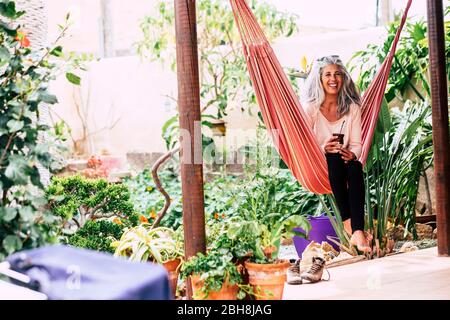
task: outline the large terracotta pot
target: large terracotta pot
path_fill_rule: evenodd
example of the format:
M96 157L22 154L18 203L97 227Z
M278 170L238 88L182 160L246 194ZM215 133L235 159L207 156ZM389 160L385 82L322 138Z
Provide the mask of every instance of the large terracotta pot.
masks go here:
M178 267L180 265L181 261L180 259L175 259L162 264L165 267L169 274L169 282L172 294L173 298L174 297L175 299L178 280L178 274L179 276Z
M237 284L231 285L227 280L223 283L222 288L218 291L209 291L208 296L204 297L204 293L201 290L204 281L200 280L200 275L194 275L190 277L190 278L193 291L193 295L194 299L203 300L237 300L238 287Z
M258 263L245 262L245 266L249 275L249 283L253 288L254 292L256 293L255 298L258 300L281 300L283 295L284 285L287 279L287 271L290 265L289 261L285 260L281 260L272 264L256 264Z

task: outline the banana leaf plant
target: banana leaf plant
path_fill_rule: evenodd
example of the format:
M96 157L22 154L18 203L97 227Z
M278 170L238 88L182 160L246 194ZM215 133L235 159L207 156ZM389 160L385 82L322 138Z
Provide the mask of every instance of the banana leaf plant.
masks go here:
M387 234L388 220L395 225L403 224L408 231L415 232L415 205L417 197L420 176L423 169L432 165L433 154L431 128L431 108L427 102L407 102L402 110L392 109L392 118L388 117L386 100L382 106L385 110L384 116L380 118L374 137L371 150L365 168L366 204L366 209L368 214L367 227L373 231L378 250L383 250L387 242Z

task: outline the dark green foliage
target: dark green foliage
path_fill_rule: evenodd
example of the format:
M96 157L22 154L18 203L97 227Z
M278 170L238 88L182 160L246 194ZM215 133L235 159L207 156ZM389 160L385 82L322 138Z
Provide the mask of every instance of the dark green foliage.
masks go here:
M114 249L110 247L111 241L119 240L125 227L131 227L139 224L139 216L134 212L133 205L130 200L130 194L127 186L122 184L114 184L102 179L89 179L79 176L71 176L73 177L62 178L54 177L51 184L46 191L46 195L51 209L54 215L63 219L63 234L67 234L64 241L74 246L113 253ZM101 218L111 218L111 221Z
M123 184L116 184L110 183L103 179L87 179L80 176L71 176L73 177L61 178L55 177L46 191L46 195L51 209L54 214L61 217L66 221L74 220L81 227L87 220L108 217L116 216L125 218L134 212L133 205L130 199L130 193L128 187Z
M428 78L429 67L428 50L427 25L425 21L421 20L414 22L407 21L404 30L399 41L389 78L385 96L388 103L396 97L403 101L408 98L405 95L408 89L414 91L415 99L424 100L426 96L430 97L430 88ZM355 53L351 62L351 70L357 69L360 75L357 82L361 89L364 90L368 87L380 64L385 60L395 36L400 21L398 20L388 26L388 36L385 42L379 46L371 44L365 50ZM447 63L447 76L450 81L450 21L445 21L445 40L446 42L445 51ZM445 10L445 16L447 17L450 11L448 6Z
M157 190L151 174L150 170L145 170L133 178L125 179L124 184L130 189L130 199L134 206L134 210L139 214L144 215L150 223L154 222L156 217L156 213L160 211L164 205L164 198L161 193ZM159 178L164 188L171 197L171 205L165 216L162 220L160 225L177 230L182 224L181 182L179 177L170 166L166 165L166 170L159 172Z
M87 221L85 225L81 228L73 235L69 237L68 242L70 245L83 248L99 251L114 253L114 248L110 247L111 242L120 239L123 232L123 227L115 223L105 220L99 220L97 221Z
M201 276L204 283L201 292L206 298L210 291L219 291L227 278L230 284L239 284L242 282L242 278L236 266L232 261L232 256L229 252L223 251L210 251L206 256L200 252L196 256L192 257L181 266L180 273L181 277L185 279L189 276L196 275ZM245 294L240 294L239 297L242 298Z
M24 12L17 12L13 1L3 0L0 4L0 78L0 204L0 262L7 255L19 250L57 241L57 220L46 208L47 202L43 194L43 187L38 165L53 172L59 170L62 164L55 157L62 149L61 145L48 126L39 123L39 109L44 103L48 106L57 102L57 98L48 91L49 83L59 71L55 62L48 60L47 50L52 51L52 47L38 52L32 49L26 35L13 25L15 19L19 18ZM48 138L44 141L37 140L42 134L47 134Z
M383 131L379 125L375 133L365 170L366 190L366 209L369 214L369 228L377 227L376 233L380 238L386 234L387 222L389 219L396 224L403 224L408 231L415 233L415 208L420 176L425 169L432 165L433 155L431 127L431 107L425 103L408 103L402 111L395 109L391 110L392 115L389 121L390 125L385 125ZM377 220L376 227L373 221Z

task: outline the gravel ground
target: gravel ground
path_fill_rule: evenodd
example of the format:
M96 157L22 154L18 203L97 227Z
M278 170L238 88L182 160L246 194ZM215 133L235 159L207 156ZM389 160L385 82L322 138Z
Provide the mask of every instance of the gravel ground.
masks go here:
M405 242L411 242L420 249L425 249L437 246L437 239L422 239L424 240L410 241L397 241L395 245L394 250L399 250Z
M295 259L295 260L299 258L296 250L294 245L293 244L291 245L281 245L279 251L278 257L281 259L285 259L289 260L291 259ZM424 240L411 241L416 246L420 249L425 249L437 246L437 240L435 239L422 239ZM394 248L395 251L398 251L406 241L397 241Z

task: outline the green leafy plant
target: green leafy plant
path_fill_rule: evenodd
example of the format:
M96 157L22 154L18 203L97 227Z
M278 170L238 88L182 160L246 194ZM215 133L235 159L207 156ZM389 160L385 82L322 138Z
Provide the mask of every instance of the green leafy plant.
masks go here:
M310 225L308 221L305 217L298 215L292 215L287 218L280 214L267 212L263 216L258 215L256 211L244 211L240 213L241 217L231 218L228 222L226 237L232 245L230 250L239 258L249 257L250 261L258 263L273 263L277 258L282 238L287 238L295 235L303 237L307 235L293 230L294 228L299 227L309 233ZM259 205L255 202L255 208Z
M223 177L205 185L205 201L207 213L216 220L221 220L223 215L227 217L239 215L242 210L252 211L256 208L258 216L263 216L271 212L276 212L283 216L279 219L286 219L291 215L312 215L316 214L319 202L316 196L303 188L293 176L289 169L285 169L283 164L267 135L263 131L263 129L259 129L255 140L242 147L240 151L245 157L244 176L240 178Z
M392 118L389 122L385 121L382 127L377 128L365 169L366 199L366 208L368 212L368 226L370 230L374 230L374 235L381 245L386 242L386 235L388 220L393 221L394 225L403 224L408 231L415 233L415 205L418 192L419 180L422 169L429 167L432 163L433 156L431 126L431 107L426 103L416 103L408 102L401 111L396 109L392 110Z
M122 181L130 190L130 199L134 206L134 210L148 219L149 223L153 223L157 217L157 212L163 208L165 200L161 193L159 193L152 177L150 170L145 170L132 178L127 178ZM167 227L176 230L182 225L182 203L181 198L182 194L181 187L181 180L172 167L168 166L165 170L159 173L159 177L165 189L171 198L171 205L161 222L161 226Z
M266 149L269 145L257 143L254 152L250 156L254 165L246 166L246 177L238 181L229 181L223 196L227 201L225 206L220 207L220 202L216 198L219 192L205 193L205 197L209 202L210 195L216 203L213 207L212 215L208 223L208 245L212 248L227 248L237 260L248 259L260 263L270 263L276 260L282 238L288 238L294 235L305 236L292 230L297 226L308 232L310 228L309 221L304 217L308 214L313 214L317 210L318 200L303 189L288 170L272 167L274 152L260 152L260 149Z
M127 257L133 261L140 261L144 262L149 261L153 261L161 264L176 259L181 259L184 255L183 247L184 243L181 231L176 232L169 228L161 227L150 229L148 224L143 224L129 229L124 232L120 240L115 241L111 244L115 249L114 255Z
M227 282L232 285L238 285L242 283L242 277L237 267L233 262L233 256L225 250L214 250L209 252L205 255L199 252L197 255L190 258L181 266L180 273L182 279L186 279L195 275L200 277L200 279L203 283L200 292L196 298L204 299L207 298L211 291L219 291L225 282ZM245 296L245 291L239 290L237 298L242 300Z
M105 252L114 253L114 249L110 244L120 238L123 232L124 225L112 222L108 220L100 220L96 221L88 220L84 226L77 230L77 232L68 238L68 244L73 246L78 247Z
M337 244L341 249L354 256L358 254L358 250L350 244L350 237L345 230L344 226L335 198L333 194L329 194L324 196L319 195L317 196L319 200L321 205L319 209L324 210L328 217L337 235L337 239L328 237L328 241Z
M398 45L389 78L385 96L388 104L396 97L403 102L409 99L415 100L414 96L423 102L427 96L430 97L430 87L428 78L428 74L429 69L427 27L426 22L422 20L412 22L408 19ZM352 59L350 70L359 70L359 77L357 81L361 89L365 90L368 86L373 78L378 68L377 66L385 60L395 36L400 21L399 19L388 26L388 35L386 41L381 45L370 44L367 49L355 53ZM445 33L447 65L447 76L450 81L450 22L445 20ZM445 10L445 17L447 17L450 11L450 7L447 6ZM413 96L408 95L409 90L412 90Z
M45 134L50 132L50 127L41 123L40 118L41 105L45 104L49 106L56 103L58 98L48 91L48 84L58 74L67 70L64 63L58 56L63 49L55 43L44 49L35 50L27 36L17 25L16 20L25 13L16 10L14 1L2 0L0 4L0 63L0 195L1 199L0 214L0 261L7 255L24 248L31 248L50 242L57 242L57 220L46 208L47 201L44 196L39 167L55 172L62 168L62 163L54 156L61 151L61 145L55 135L49 134L45 141L38 140ZM59 39L64 35L68 27L68 20L61 28Z
M138 218L134 214L133 204L130 200L130 193L126 185L110 183L103 179L87 179L80 176L73 176L69 177L54 177L50 185L46 191L46 196L48 200L49 206L54 215L62 218L65 223L69 222L73 222L77 228L83 227L88 220L116 217L126 219L130 219L131 223L136 223Z

